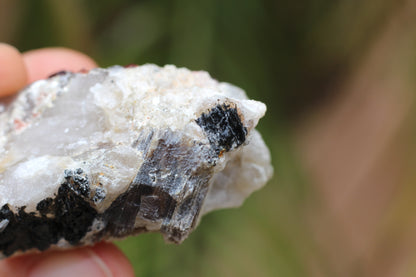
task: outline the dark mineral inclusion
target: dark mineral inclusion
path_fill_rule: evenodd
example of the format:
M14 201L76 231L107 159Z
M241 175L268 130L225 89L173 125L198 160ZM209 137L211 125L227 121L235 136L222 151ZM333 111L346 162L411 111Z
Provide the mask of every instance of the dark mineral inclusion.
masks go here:
M62 238L72 245L81 245L87 233L92 231L94 221L100 222L99 229L93 234L92 243L110 237L122 237L128 234L150 231L145 226L135 226L136 218L151 222L161 222L160 231L169 241L179 243L186 237L195 225L208 189L209 180L212 176L212 168L218 158L223 152L236 148L245 142L247 130L243 125L237 109L226 104L222 104L201 115L196 121L208 138L211 148L202 148L198 145L182 145L179 134L168 131L158 139L157 147L152 151L148 151L149 145L154 135L153 131L133 145L145 151L146 158L135 178L127 190L116 198L108 209L100 213L95 209L95 205L105 198L105 192L99 188L91 192L89 181L82 168L65 171L65 182L61 184L55 198L46 198L37 204L37 212L26 213L24 206L13 212L7 204L0 208L0 251L7 257L18 251L33 249L44 250L57 243ZM174 188L184 182L189 182L199 189L192 192L179 204L170 193ZM188 158L199 151L209 166L200 166L199 158L193 159ZM159 168L168 169L171 173L168 178L158 178Z

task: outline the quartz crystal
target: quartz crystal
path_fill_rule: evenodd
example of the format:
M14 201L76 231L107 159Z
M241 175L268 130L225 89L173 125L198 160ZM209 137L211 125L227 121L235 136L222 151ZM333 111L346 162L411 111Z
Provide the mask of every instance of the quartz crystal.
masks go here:
M195 72L173 66L144 65L132 67L114 66L106 69L98 68L86 73L58 72L47 79L34 82L19 93L15 99L1 105L0 114L0 258L34 250L39 251L56 248L66 248L94 243L103 240L110 240L144 232L160 232L167 242L181 243L195 227L202 215L216 209L239 206L249 194L263 186L272 175L269 152L260 135L254 128L267 109L263 103L247 99L244 91L230 84L218 82L202 71Z

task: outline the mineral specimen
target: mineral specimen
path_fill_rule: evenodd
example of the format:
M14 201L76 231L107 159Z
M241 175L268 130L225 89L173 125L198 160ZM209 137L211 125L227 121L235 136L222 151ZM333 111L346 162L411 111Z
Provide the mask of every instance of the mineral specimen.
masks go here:
M192 72L186 69L166 66L146 65L126 68L115 66L105 69L98 68L86 73L60 72L45 80L37 81L21 91L13 102L2 105L0 119L0 258L32 250L42 251L51 248L64 248L94 243L103 240L110 240L144 232L160 232L168 242L181 243L196 226L202 214L216 209L237 206L252 192L264 185L271 176L270 155L260 135L254 128L267 109L264 104L248 99L242 90L229 84L216 82L205 72Z

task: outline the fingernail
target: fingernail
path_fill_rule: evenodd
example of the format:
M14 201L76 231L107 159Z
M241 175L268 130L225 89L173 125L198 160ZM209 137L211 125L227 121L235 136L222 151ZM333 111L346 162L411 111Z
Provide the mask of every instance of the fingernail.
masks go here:
M32 277L47 277L58 276L63 277L72 276L111 277L112 273L107 266L98 255L95 254L92 250L87 248L88 249L79 249L67 252L56 252L48 256L32 267L29 276Z

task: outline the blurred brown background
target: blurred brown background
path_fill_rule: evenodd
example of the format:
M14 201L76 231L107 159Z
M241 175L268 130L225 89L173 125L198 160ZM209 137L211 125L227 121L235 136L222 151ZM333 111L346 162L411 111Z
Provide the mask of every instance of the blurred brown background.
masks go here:
M198 228L182 246L165 245L160 235L149 234L127 239L119 243L134 265L138 276L416 276L416 207L415 112L414 101L416 85L416 1L386 0L280 0L160 0L154 1L104 0L100 1L62 0L15 1L0 0L0 41L15 45L20 51L49 46L65 46L85 52L94 58L100 65L156 63L160 65L171 63L197 70L207 70L217 79L233 83L245 89L250 97L263 101L268 105L268 113L258 126L272 152L275 175L266 187L249 198L242 208L215 212L205 217Z

